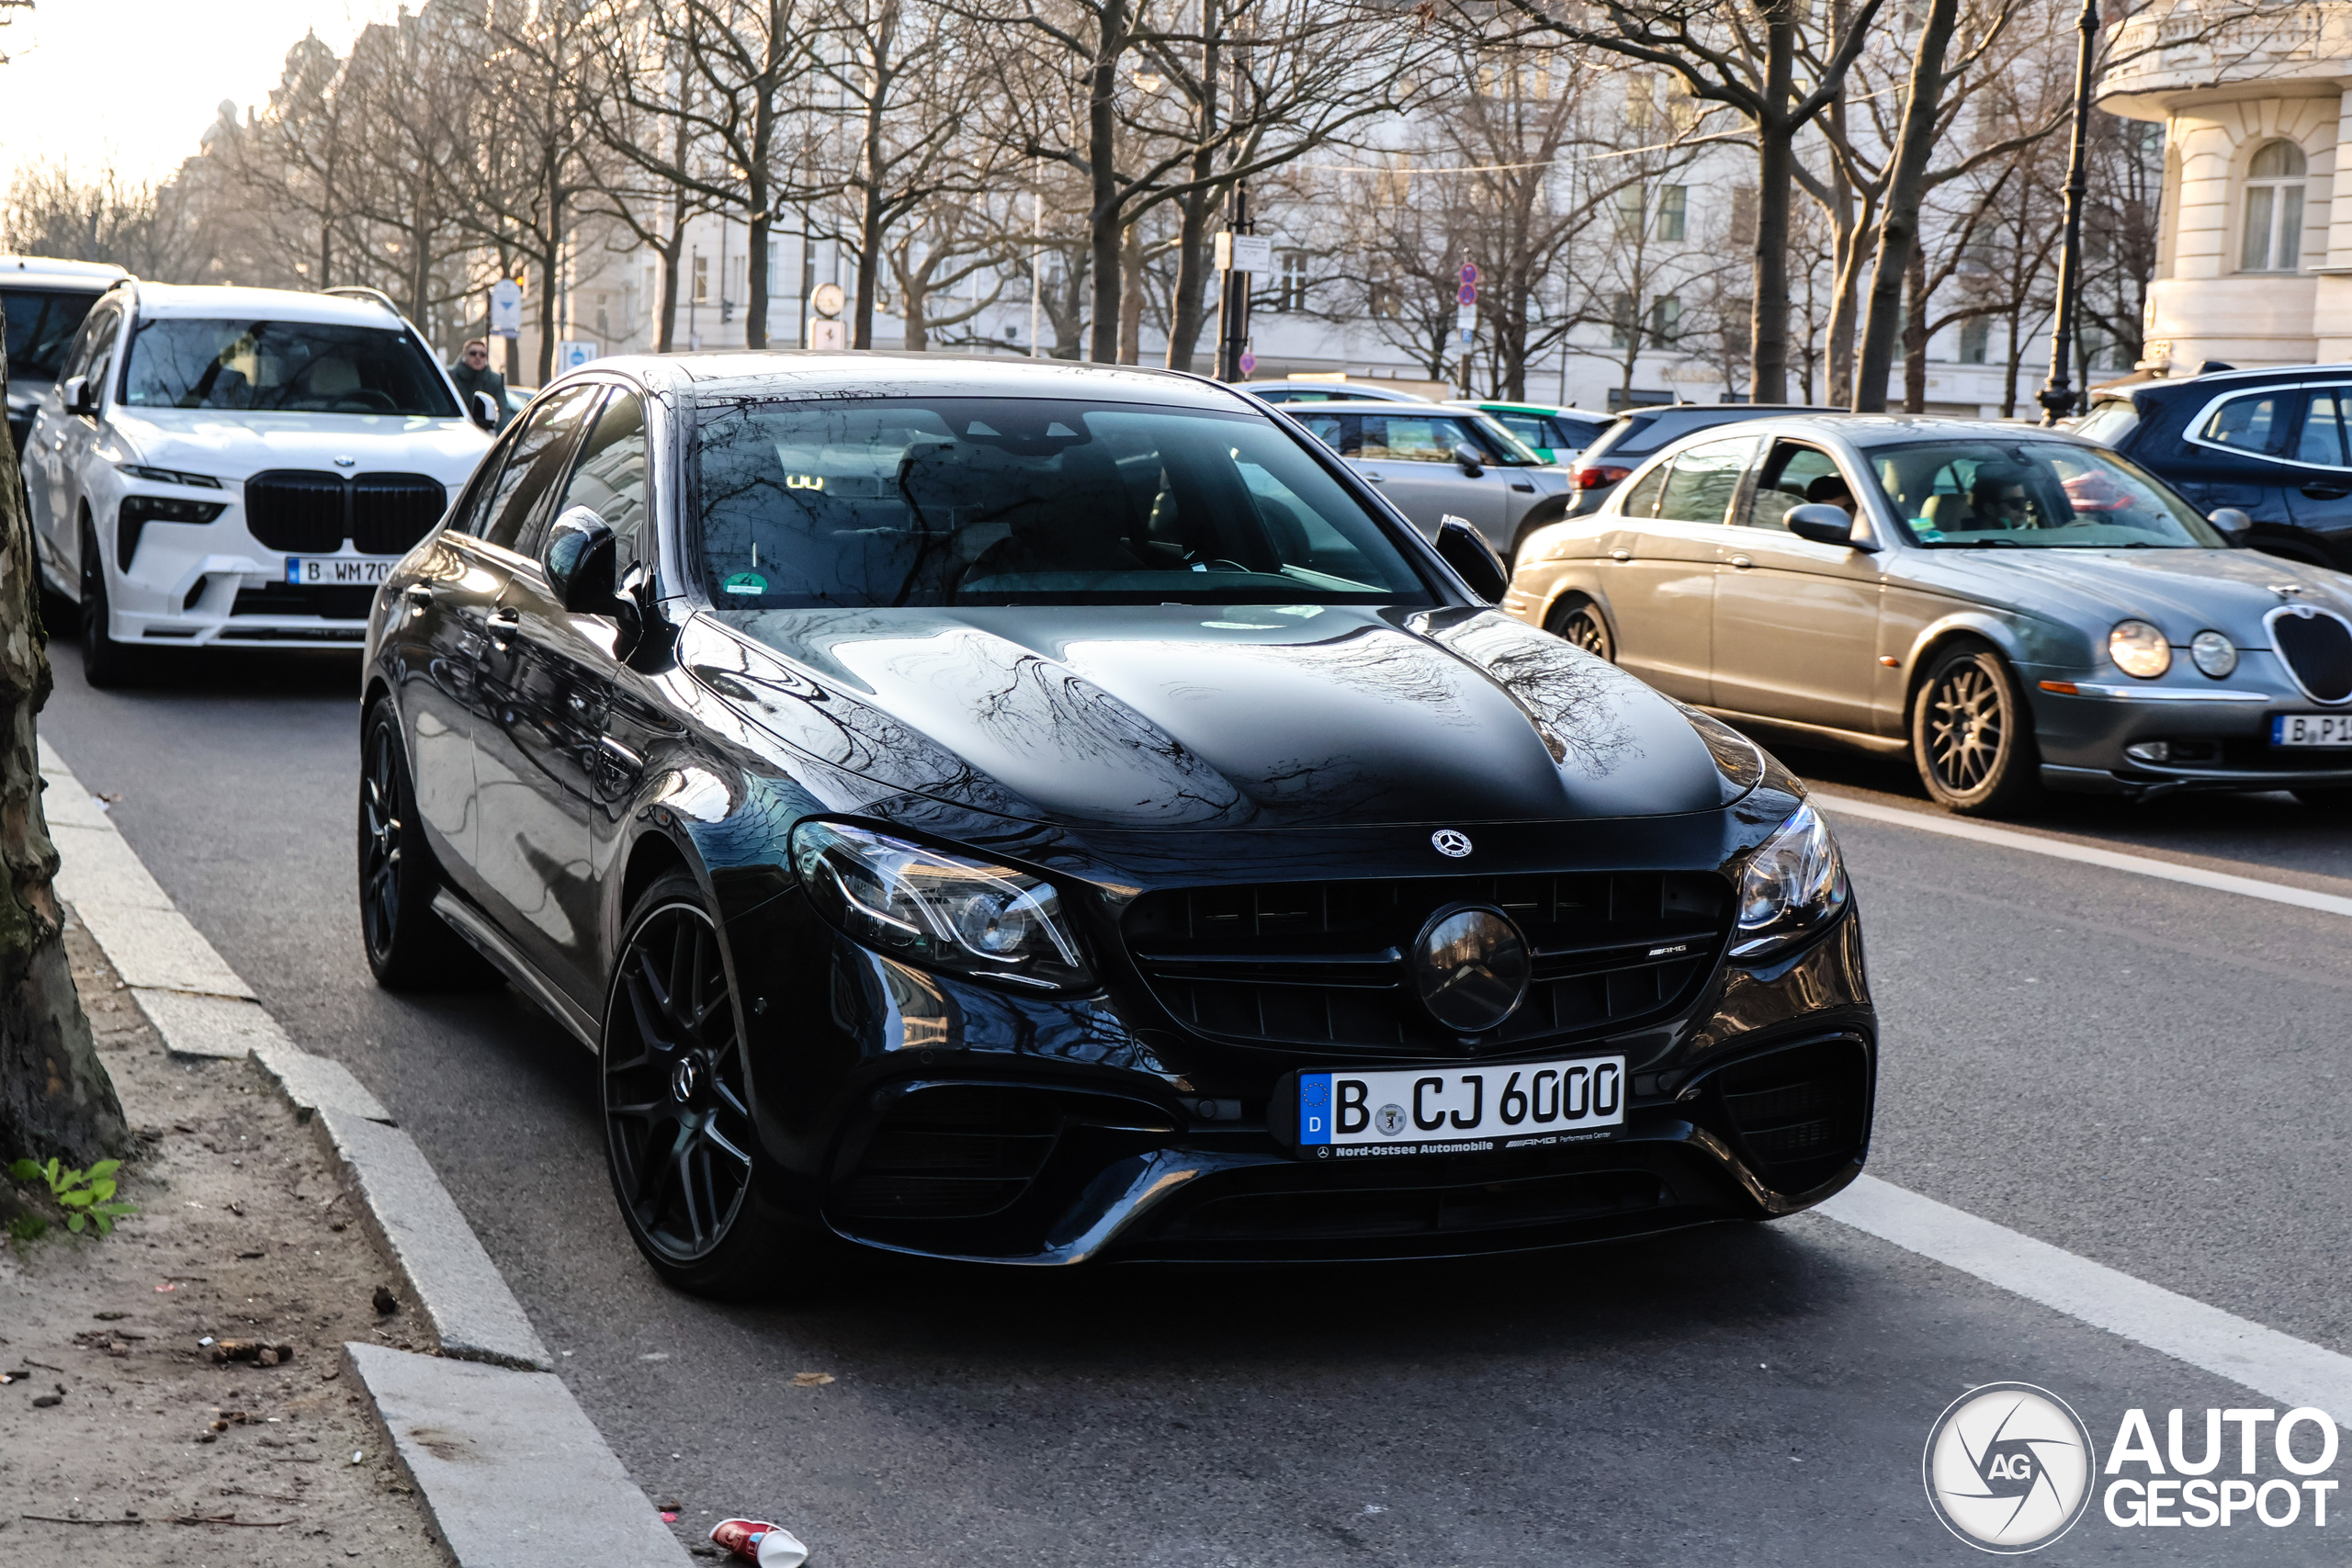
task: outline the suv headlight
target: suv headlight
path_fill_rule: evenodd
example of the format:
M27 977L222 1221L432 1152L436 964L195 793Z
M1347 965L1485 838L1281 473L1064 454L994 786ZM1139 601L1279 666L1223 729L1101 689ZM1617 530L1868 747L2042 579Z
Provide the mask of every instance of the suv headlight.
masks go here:
M1841 859L1829 830L1810 805L1801 807L1751 857L1741 876L1732 957L1751 960L1769 958L1797 944L1842 912L1851 897Z
M885 954L962 974L1049 990L1091 986L1092 976L1051 884L1011 868L967 859L846 825L811 820L797 825L790 840L793 867L819 909L853 939Z
M2161 629L2143 620L2127 619L2112 626L2108 639L2110 660L2124 672L2136 678L2152 679L2164 675L2171 662L2171 650Z

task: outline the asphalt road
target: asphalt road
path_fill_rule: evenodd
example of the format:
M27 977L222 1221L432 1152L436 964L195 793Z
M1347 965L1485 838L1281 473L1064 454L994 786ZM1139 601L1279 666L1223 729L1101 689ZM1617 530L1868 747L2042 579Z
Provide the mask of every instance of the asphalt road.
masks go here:
M1981 1561L1933 1520L1919 1484L1920 1449L1934 1416L1966 1387L2020 1379L2062 1393L2106 1449L2126 1407L2202 1409L2265 1404L2242 1389L1818 1217L1476 1265L1238 1271L891 1272L815 1288L792 1305L718 1307L666 1292L642 1267L612 1210L586 1054L515 994L424 999L377 991L361 955L352 886L356 664L345 657L226 656L140 692L93 693L64 647L43 730L185 910L305 1046L344 1060L419 1140L530 1313L568 1382L650 1495L684 1504L683 1529L743 1511L784 1520L816 1549L818 1568L969 1564L1204 1565L1872 1564ZM2352 1179L2338 1157L2352 960L2342 919L1849 818L1836 821L1863 906L1886 1045L1874 1172L1886 1179L2319 1345L2352 1354L2352 1320L2336 1270L2352 1247ZM2065 805L2039 829L2352 894L2352 833L2282 796ZM2043 1560L2209 1562L2336 1561L2352 1499L2325 1529L2118 1529L2093 1513ZM1832 790L1927 808L1900 768L1792 756Z

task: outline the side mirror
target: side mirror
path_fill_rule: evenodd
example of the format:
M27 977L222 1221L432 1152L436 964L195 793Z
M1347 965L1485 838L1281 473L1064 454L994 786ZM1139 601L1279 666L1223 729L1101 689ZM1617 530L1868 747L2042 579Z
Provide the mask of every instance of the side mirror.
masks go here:
M597 513L584 505L567 508L551 523L541 550L541 564L553 595L567 612L614 615L618 597L616 578L616 536Z
M74 415L94 416L98 412L96 390L84 376L70 378L61 385L60 393L65 412Z
M494 431L499 427L501 411L499 403L492 394L477 389L469 396L469 414L470 421L486 431Z
M2208 514L2208 521L2223 533L2232 546L2243 546L2254 522L2248 513L2239 508L2222 507L2214 510Z
M1448 514L1442 517L1433 543L1438 553L1472 591L1490 604L1498 603L1508 589L1508 579L1500 561L1484 537L1464 519Z
M1876 545L1854 537L1854 518L1844 509L1831 503L1803 503L1791 509L1782 520L1790 532L1812 542L1870 552L1875 552Z
M1452 451L1453 459L1460 465L1466 474L1476 478L1483 472L1485 462L1484 455L1476 447L1467 442L1455 444Z

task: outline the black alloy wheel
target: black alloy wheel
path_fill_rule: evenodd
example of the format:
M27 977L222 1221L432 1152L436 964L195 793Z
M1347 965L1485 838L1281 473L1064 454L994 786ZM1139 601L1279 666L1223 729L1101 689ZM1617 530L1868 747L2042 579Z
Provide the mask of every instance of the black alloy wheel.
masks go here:
M1605 619L1597 606L1589 600L1577 596L1554 612L1549 629L1573 645L1611 662L1614 661L1613 641Z
M2041 796L2039 761L2030 712L2012 671L1993 647L1972 641L1951 645L1937 654L1914 702L1911 739L1914 762L1932 798L1947 808L1962 815L2003 816L2027 810Z
M134 678L139 651L111 637L109 608L103 558L95 531L85 525L81 534L80 592L80 634L85 678L93 688L111 688L122 686Z
M691 874L674 870L656 881L638 901L620 953L604 1028L602 1079L609 1172L626 1224L650 1263L671 1284L697 1294L724 1297L768 1292L790 1273L790 1255L807 1240L770 1201L762 1175L766 1164L752 1121L741 1021L717 929Z
M371 970L381 987L397 990L475 989L501 982L494 970L431 908L442 883L439 869L417 826L413 791L401 742L397 715L390 700L379 700L368 712L363 729L363 762L357 811L357 872L363 939Z

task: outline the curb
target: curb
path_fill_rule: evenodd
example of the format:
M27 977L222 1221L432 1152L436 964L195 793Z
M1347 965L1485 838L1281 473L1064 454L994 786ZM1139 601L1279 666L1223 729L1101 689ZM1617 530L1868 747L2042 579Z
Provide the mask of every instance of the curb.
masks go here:
M57 752L41 739L42 807L62 863L54 886L96 940L172 1055L188 1058L252 1059L319 1141L372 1237L418 1304L439 1354L424 1355L346 1343L344 1355L368 1390L378 1419L460 1568L516 1568L555 1562L606 1562L620 1568L678 1568L691 1561L563 1383L524 1311L416 1144L343 1065L300 1049L170 898Z

